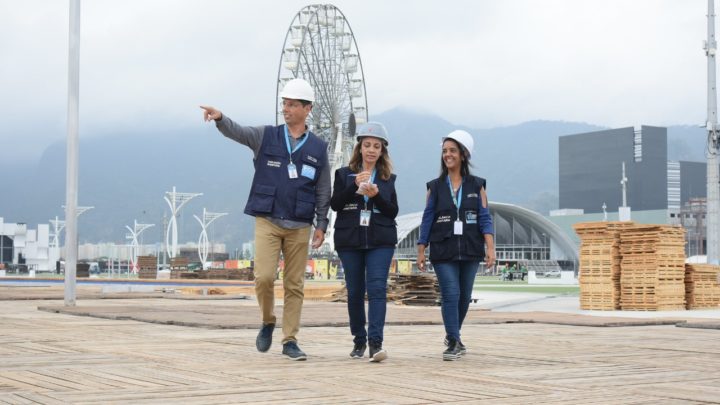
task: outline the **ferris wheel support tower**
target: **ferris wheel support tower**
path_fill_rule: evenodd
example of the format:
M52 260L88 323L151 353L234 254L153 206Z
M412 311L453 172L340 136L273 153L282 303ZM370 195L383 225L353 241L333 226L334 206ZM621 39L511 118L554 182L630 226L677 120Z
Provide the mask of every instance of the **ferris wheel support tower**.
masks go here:
M282 100L279 95L286 83L293 78L302 78L309 82L315 92L315 100L312 111L308 117L307 124L313 132L328 143L328 156L331 173L348 164L354 143L355 125L368 121L368 111L365 90L365 82L360 55L355 37L347 20L339 9L329 4L317 4L304 7L293 18L286 34L280 59L277 82L276 103L276 124L283 124ZM325 242L319 250L325 253L334 251L332 232L334 221L334 214L331 210L329 224L325 237Z

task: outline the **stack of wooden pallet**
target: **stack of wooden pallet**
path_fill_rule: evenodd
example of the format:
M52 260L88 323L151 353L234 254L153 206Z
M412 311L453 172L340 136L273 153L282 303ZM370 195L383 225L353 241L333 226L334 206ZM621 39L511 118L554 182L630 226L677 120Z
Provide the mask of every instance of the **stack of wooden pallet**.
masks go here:
M620 232L633 226L632 222L606 222L594 222L578 223L574 225L574 229L581 239L579 265L580 305L581 309L590 310L613 310L620 309L620 276L621 272L620 239Z
M90 271L89 273L90 264L86 263L76 263L76 277L81 278L86 278L90 277Z
M395 273L390 275L390 281L387 292L387 300L398 304L420 306L434 306L439 304L440 293L439 286L435 277L431 275L423 274L399 274ZM327 298L333 302L347 302L347 289L344 284L342 288L332 292Z
M712 308L716 308L720 307L720 266L709 265L705 264L685 264L685 282L687 309Z
M235 280L254 281L254 273L252 268L245 268L241 269L229 269L229 279Z
M205 271L206 277L204 278L211 279L216 279L225 280L229 279L229 270L227 269L209 269Z
M684 228L665 225L637 225L629 229L623 229L620 235L621 273L621 290L620 305L623 310L680 310L685 308L685 256L684 252L685 238L685 232Z
M170 278L175 279L186 278L182 277L182 273L188 272L189 259L185 257L177 257L171 258L170 265L170 269L171 273Z
M439 304L439 299L440 295L438 283L435 276L424 274L399 274L395 273L390 275L390 284L388 287L388 301L394 301L399 304L422 306L434 306Z
M141 279L157 279L157 258L154 256L138 256L137 267L138 265L138 277Z
M330 302L347 302L348 298L348 292L345 284L343 282L343 287L339 289L334 291L327 297Z

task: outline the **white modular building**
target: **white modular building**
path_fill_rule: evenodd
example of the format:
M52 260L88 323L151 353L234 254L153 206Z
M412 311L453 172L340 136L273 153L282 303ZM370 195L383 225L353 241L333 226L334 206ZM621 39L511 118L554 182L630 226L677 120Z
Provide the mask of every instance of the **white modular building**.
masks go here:
M37 229L28 229L27 224L23 223L11 223L5 222L3 217L0 217L0 262L16 265L26 265L29 271L54 271L55 267L55 263L59 258L59 252L57 248L51 248L49 241L50 232L49 224L38 224Z

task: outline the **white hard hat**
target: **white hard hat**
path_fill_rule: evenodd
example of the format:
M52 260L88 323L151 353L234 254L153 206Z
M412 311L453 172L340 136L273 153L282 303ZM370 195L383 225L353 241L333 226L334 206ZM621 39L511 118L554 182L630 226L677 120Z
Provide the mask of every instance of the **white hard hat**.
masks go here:
M384 126L380 123L376 122L368 122L359 126L356 134L356 138L358 142L365 137L373 137L381 140L386 147L389 143L386 130Z
M468 157L472 156L474 145L474 141L471 135L467 132L463 130L456 130L443 137L443 143L447 139L452 139L456 141L462 145L468 152Z
M315 102L314 92L311 86L305 79L296 78L287 82L287 83L284 87L280 93L280 97L283 98L299 100L303 100L311 102Z

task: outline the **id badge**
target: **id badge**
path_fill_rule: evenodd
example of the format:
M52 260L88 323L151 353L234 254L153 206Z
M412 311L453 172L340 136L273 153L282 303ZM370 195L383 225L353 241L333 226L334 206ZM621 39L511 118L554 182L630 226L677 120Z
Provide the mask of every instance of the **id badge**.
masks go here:
M371 211L369 210L361 210L360 215L360 226L369 226L371 215Z
M294 179L298 177L297 169L294 163L290 163L287 167L288 168L289 178Z
M463 233L463 222L459 220L456 220L454 223L454 234L457 235L462 235Z

